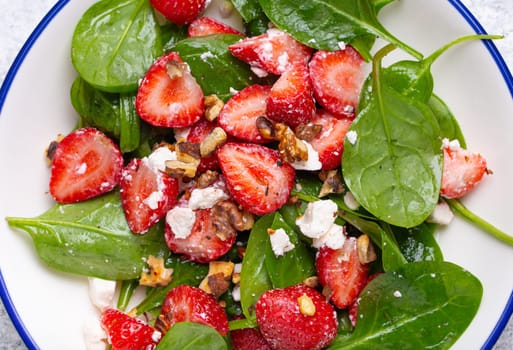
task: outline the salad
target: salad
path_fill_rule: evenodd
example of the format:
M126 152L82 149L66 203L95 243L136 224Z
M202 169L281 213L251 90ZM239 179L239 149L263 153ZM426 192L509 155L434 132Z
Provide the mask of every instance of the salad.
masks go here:
M35 219L7 218L10 225L30 232L41 259L51 266L68 272L120 282L122 286L117 308L102 306L101 323L113 348L187 346L211 348L246 347L249 338L266 348L366 348L379 344L450 347L471 321L479 305L482 290L479 281L464 269L444 261L432 233L447 217L434 214L449 207L470 218L471 214L457 201L489 171L482 156L465 150L465 141L447 105L432 93L433 80L428 70L439 55L459 42L483 37L463 37L425 58L381 27L374 14L389 2L365 2L368 12L359 12L347 4L334 9L315 3L303 12L287 2L233 3L234 9L223 3L225 14L235 10L244 18L245 28L234 29L204 16L197 18L206 4L201 2L176 18L166 12L165 2L100 1L84 14L74 33L72 57L79 76L71 88L72 103L80 116L76 130L49 146L52 169L49 191L59 204ZM382 58L395 48L408 53L413 59L382 67ZM147 298L122 314L135 287L148 286ZM121 329L133 329L141 343L127 344ZM324 11L334 20L325 26L311 15ZM376 35L390 43L372 54ZM348 79L333 85L329 80L341 71ZM329 94L343 86L343 101ZM507 241L507 236L492 228L492 232ZM454 176L463 169L463 180ZM290 19L290 8L298 16ZM185 20L189 10L197 11ZM200 312L191 306L204 306Z

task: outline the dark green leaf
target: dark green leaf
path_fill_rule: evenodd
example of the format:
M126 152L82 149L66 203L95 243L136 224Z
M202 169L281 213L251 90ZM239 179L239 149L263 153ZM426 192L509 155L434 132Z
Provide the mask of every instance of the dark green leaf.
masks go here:
M356 328L352 336L336 338L328 349L426 349L430 348L447 349L453 344L469 325L478 309L482 295L482 287L478 279L460 267L448 262L424 262L405 264L395 272L391 272L380 275L369 284L360 295Z
M144 235L135 235L129 229L120 203L119 192L115 191L108 194L76 204L56 205L44 214L34 218L7 218L8 224L12 227L26 231L32 238L39 256L46 264L59 270L82 275L97 277L110 280L122 280L139 278L142 270L146 266L144 260L151 255L158 257L166 257L169 251L163 237L163 229L161 225L157 225Z
M120 125L119 142L120 150L124 153L132 151L139 147L141 135L140 117L136 111L135 104L135 95L129 95L121 94L119 102L119 121Z
M155 59L162 54L162 47L160 35L160 29L154 17L154 11L147 0L101 0L90 7L84 14L77 24L73 34L71 55L73 65L83 79L98 89L110 92L127 92L136 90L138 81L144 74Z
M185 349L204 350L228 350L228 345L222 336L212 327L198 323L184 322L179 322L172 326L160 341L155 350Z
M239 13L245 22L248 23L263 16L263 11L260 5L258 0L230 0Z
M189 64L192 73L198 83L202 88L205 95L215 94L225 101L232 96L232 90L242 90L243 88L256 82L255 78L248 65L232 56L227 46L241 39L240 35L220 34L201 37L190 38L179 42L171 49L177 51L182 59ZM217 78L211 79L214 71Z
M437 119L440 126L440 138L446 138L449 140L458 140L461 147L466 148L466 144L464 136L460 128L459 124L457 120L446 104L441 98L434 94L432 94L428 102L428 105Z
M300 42L317 49L330 50L340 50L340 43L351 43L361 36L377 36L400 47L415 57L422 58L421 54L396 38L383 27L377 17L374 1L370 0L318 0L298 2L293 0L259 0L265 13L277 27L289 33Z
M424 223L420 225L409 229L399 228L394 228L395 236L398 242L400 248L404 256L409 262L422 261L443 261L443 254L434 236L435 231L437 226L434 224Z

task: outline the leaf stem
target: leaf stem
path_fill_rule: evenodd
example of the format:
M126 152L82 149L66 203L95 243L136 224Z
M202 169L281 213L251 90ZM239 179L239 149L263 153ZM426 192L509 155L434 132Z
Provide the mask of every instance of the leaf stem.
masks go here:
M478 227L486 231L499 240L513 246L513 237L504 232L485 220L474 213L464 206L459 200L455 199L444 199L448 203L452 210Z

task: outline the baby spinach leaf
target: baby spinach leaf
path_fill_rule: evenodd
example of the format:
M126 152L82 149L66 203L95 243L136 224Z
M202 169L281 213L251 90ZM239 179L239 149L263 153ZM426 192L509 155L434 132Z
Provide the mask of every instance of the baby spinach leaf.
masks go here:
M448 262L422 261L404 265L396 271L383 274L374 279L361 293L356 328L351 336L338 338L327 348L332 350L345 349L424 349L430 348L447 349L453 344L469 325L476 313L482 299L482 286L478 279L463 268Z
M288 236L291 242L295 247L291 250L287 252L282 256L276 256L273 252L269 237L269 233L265 232L267 236L265 247L261 247L265 250L265 261L268 274L274 288L283 288L300 283L309 277L316 275L315 264L312 253L304 242L300 240L298 234L288 225L280 214L276 213L271 227L273 230L284 229Z
M466 148L466 143L465 139L458 122L454 115L451 111L447 105L441 98L434 94L432 94L428 102L428 105L437 119L440 127L440 135L441 139L446 138L449 140L458 140L461 147Z
M159 225L154 226L150 231L143 235L136 235L131 232L126 222L119 198L119 192L115 191L108 194L86 201L75 204L57 205L36 218L24 218L8 217L7 221L10 226L26 231L32 238L40 259L53 268L66 272L112 280L122 280L139 278L142 270L145 266L144 259L151 255L158 257L165 257L169 252L163 237L163 228Z
M395 227L393 229L399 246L404 256L409 262L422 261L443 261L443 254L434 236L437 225L428 223L420 224L422 225L407 229Z
M154 11L147 0L101 0L90 7L84 14L77 24L73 34L71 56L73 65L83 79L100 90L111 92L127 92L136 90L138 81L144 74L155 58L162 54L162 47L160 35L160 29L154 17Z
M355 142L345 141L342 164L343 176L347 186L361 205L379 219L390 224L403 227L413 227L422 223L433 210L438 201L442 169L440 130L436 119L428 105L414 99L409 99L392 88L388 82L382 79L380 57L378 52L373 65L372 82L372 94L367 98L364 108L360 110L349 131L356 134L357 138Z
M260 296L266 291L272 288L272 282L269 276L266 265L265 260L264 248L269 240L267 230L272 224L274 220L274 216L270 214L262 217L255 222L250 234L246 250L242 263L242 267L240 275L241 305L245 317L249 320L255 320L254 307Z
M331 50L340 50L340 43L351 43L359 37L368 35L377 36L391 43L395 44L416 58L422 58L421 54L392 35L378 20L374 1L370 0L315 0L302 2L300 7L295 0L259 0L264 12L277 27L286 31L299 41L316 49ZM367 59L371 58L364 52L360 52Z
M160 341L155 349L156 350L183 349L208 350L229 350L228 345L224 339L213 327L197 323L187 322L179 322L172 326Z
M202 37L191 38L178 42L171 50L177 51L182 59L190 66L192 72L198 83L202 88L205 95L215 94L225 101L232 96L233 89L240 90L254 82L254 76L248 65L237 59L229 52L228 45L232 44L241 39L239 35L221 34ZM212 72L214 72L219 79L212 79Z
M135 95L121 94L119 102L119 122L120 124L119 141L120 150L124 153L133 151L140 145L141 133L140 118L135 107Z
M246 23L252 22L254 20L262 17L263 11L260 5L258 0L231 0L232 4L241 16Z

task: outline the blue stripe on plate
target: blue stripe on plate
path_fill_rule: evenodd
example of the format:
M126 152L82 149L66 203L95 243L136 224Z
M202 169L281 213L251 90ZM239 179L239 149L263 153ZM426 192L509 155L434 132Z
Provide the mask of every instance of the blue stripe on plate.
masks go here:
M1 112L6 96L20 66L33 45L40 35L51 21L70 0L59 0L56 4L46 15L31 34L18 54L8 72L0 90L0 112ZM15 327L28 348L36 350L38 347L25 327L17 312L8 292L6 285L0 270L0 296L9 315ZM490 350L500 336L513 313L513 290L505 307L491 334L481 348L483 350ZM488 39L483 42L496 63L507 85L513 98L513 78L507 66L494 43ZM468 9L458 0L448 0L470 25L476 33L485 34L485 30Z

